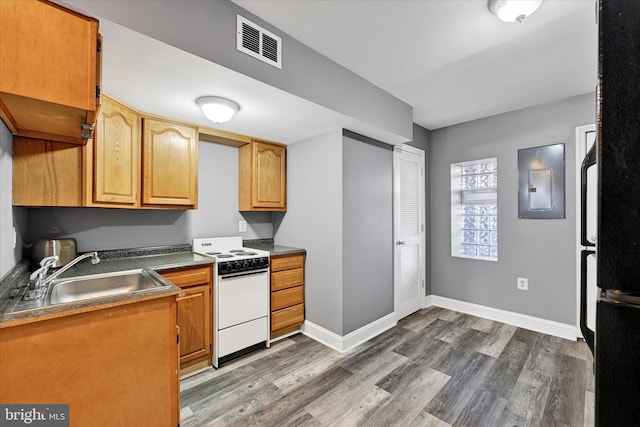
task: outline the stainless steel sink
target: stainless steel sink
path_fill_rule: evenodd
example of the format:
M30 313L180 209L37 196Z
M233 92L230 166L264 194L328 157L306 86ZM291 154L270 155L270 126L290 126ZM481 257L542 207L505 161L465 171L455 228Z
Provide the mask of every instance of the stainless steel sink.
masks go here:
M68 278L55 280L51 285L50 304L60 304L74 302L80 300L103 297L157 288L166 285L153 277L149 271L141 269L139 270L133 270Z

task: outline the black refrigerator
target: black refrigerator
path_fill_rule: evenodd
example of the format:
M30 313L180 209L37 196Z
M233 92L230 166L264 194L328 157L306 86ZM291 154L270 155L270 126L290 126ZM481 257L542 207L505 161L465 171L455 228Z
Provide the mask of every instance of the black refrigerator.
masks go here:
M583 164L583 178L588 167L597 167L598 184L597 223L597 244L583 252L581 329L585 338L594 352L595 366L595 418L597 426L640 426L640 0L599 0L599 80L597 94L597 130L596 151L588 154ZM597 261L597 283L599 294L596 304L596 331L590 331L585 324L585 311L586 259L595 252ZM583 229L582 244L589 246ZM586 186L583 180L583 198Z

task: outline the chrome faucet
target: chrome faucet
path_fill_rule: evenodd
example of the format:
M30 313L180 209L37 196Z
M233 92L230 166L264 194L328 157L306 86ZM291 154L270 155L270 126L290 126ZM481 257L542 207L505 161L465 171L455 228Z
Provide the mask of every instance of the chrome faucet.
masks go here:
M55 256L44 257L39 264L41 266L30 275L30 279L31 289L38 289L42 287L44 278L46 277L49 268L58 260L58 255L53 255Z
M81 261L90 257L92 265L100 262L97 252L90 252L79 256L54 273L50 276L46 277L49 268L58 260L58 256L52 256L43 258L40 262L41 267L34 271L30 277L31 289L27 291L23 299L26 300L38 300L43 298L47 293L51 282L63 273Z
M48 285L50 283L55 279L72 267L77 264L81 261L87 258L91 258L91 263L96 264L100 262L98 255L98 253L94 251L95 252L89 252L79 256L55 272L50 276L45 278L42 282L42 286Z

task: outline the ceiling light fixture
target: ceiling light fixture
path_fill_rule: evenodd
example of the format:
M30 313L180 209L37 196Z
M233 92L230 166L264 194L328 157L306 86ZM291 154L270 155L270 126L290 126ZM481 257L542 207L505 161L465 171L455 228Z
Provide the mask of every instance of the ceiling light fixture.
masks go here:
M489 0L489 10L497 16L501 21L510 23L515 22L521 22L528 16L535 12L540 6L543 0Z
M213 96L205 96L197 99L196 103L203 113L206 118L217 124L221 124L227 122L232 119L235 114L240 110L240 106L233 101L225 98Z

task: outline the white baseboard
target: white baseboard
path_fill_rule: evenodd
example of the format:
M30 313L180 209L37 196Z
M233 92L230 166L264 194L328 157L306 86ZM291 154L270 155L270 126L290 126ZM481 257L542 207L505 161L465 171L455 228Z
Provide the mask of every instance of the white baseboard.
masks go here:
M301 332L305 335L339 352L343 352L342 347L342 336L339 335L307 320L305 320L301 328Z
M361 344L391 328L397 324L395 313L391 313L354 331L344 336L339 335L307 320L306 319L301 329L301 333L341 353L345 352Z
M424 298L423 302L424 302L423 308L427 308L434 305L433 302L433 295L428 295Z
M577 330L576 326L548 320L531 316L480 305L430 294L425 300L426 307L435 306L444 308L496 321L566 339L575 341L577 338Z

